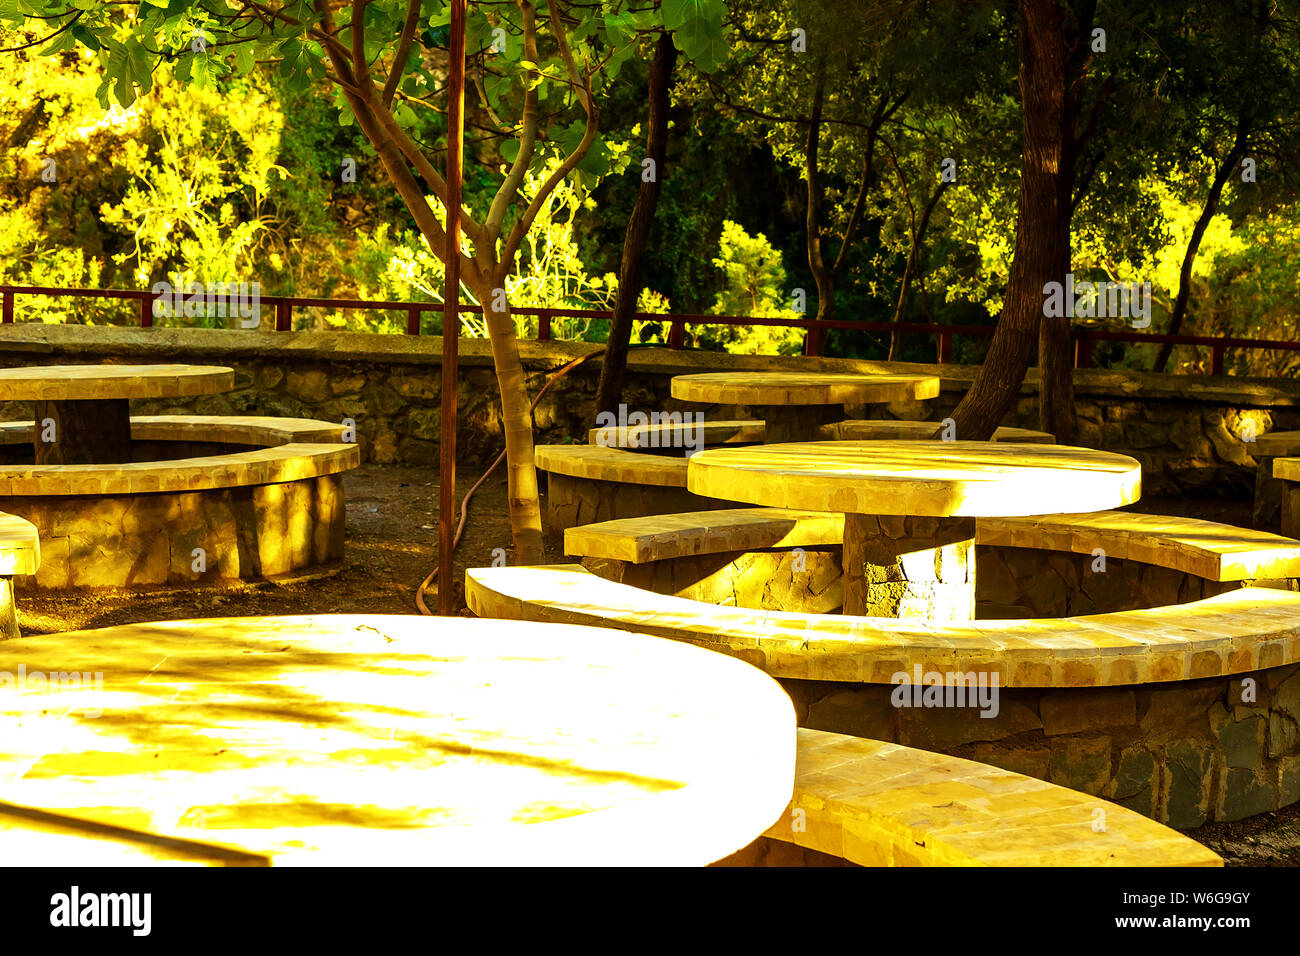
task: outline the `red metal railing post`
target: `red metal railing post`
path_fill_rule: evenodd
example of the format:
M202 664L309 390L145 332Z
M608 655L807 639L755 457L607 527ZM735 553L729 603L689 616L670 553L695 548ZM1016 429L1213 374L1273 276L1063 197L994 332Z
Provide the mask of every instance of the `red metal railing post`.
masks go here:
M291 331L291 304L289 300L285 299L276 300L275 313L275 329L277 332L284 331Z
M153 299L148 295L143 295L140 300L139 316L141 328L151 328L153 325Z
M450 9L448 52L449 65L447 118L446 201L444 315L443 319L440 406L438 608L440 615L450 616L455 613L454 549L455 545L456 455L458 353L459 325L460 253L466 37L466 0L451 0Z
M538 341L549 341L551 338L551 317L549 313L538 313Z
M1219 344L1212 347L1212 362L1211 375L1224 375L1224 362L1226 346Z
M12 324L14 321L14 303L15 293L11 290L6 290L3 294L3 304L2 308L3 312L3 324Z
M674 319L671 324L668 339L668 348L672 350L678 350L682 349L684 345L685 323L683 319Z
M951 332L947 331L939 332L938 364L951 364L952 360L952 354L953 336Z
M407 310L407 317L406 334L411 335L419 335L421 323L421 311L417 308L413 307Z
M821 352L823 331L815 316L809 322L805 342L805 356L814 357L820 356Z
M1091 360L1092 344L1091 337L1086 330L1078 332L1075 342L1075 369L1086 369L1091 367Z

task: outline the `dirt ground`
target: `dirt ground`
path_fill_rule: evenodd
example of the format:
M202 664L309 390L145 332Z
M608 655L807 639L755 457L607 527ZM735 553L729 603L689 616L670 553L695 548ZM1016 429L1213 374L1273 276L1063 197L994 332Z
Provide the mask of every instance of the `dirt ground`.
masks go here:
M241 585L221 590L172 590L141 593L113 590L72 595L19 592L19 623L25 634L51 633L137 622L213 617L321 613L417 614L415 590L436 563L438 487L437 469L370 465L349 472L344 482L347 499L347 548L344 568L332 576L279 584ZM1188 834L1220 854L1230 866L1300 866L1300 809L1299 805L1237 823L1208 825ZM464 568L490 565L496 548L511 549L504 470L500 468L472 498L465 532L456 553L456 599L462 608ZM1249 526L1250 501L1144 498L1137 510L1153 513L1181 514ZM458 487L461 498L481 473L482 467L461 466ZM431 609L437 607L436 586L424 598Z

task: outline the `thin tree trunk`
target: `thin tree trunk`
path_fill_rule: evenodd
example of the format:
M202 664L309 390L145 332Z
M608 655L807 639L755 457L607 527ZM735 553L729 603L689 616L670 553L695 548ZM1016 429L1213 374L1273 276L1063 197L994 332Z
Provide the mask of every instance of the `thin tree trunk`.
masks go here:
M834 319L834 277L832 268L827 265L823 254L820 225L822 196L819 163L819 142L823 111L825 83L825 58L818 63L805 150L805 175L807 186L806 230L809 266L817 288L818 301L816 317L820 322ZM809 333L804 350L820 353L821 329Z
M1063 281L1067 254L1062 223L1068 223L1068 195L1063 204L1059 182L1063 159L1065 63L1061 11L1054 0L1019 0L1019 82L1022 98L1022 165L1018 204L1016 240L1004 307L985 360L969 389L953 413L957 439L987 441L1014 403L1035 350L1043 312L1043 287L1049 281Z
M896 325L902 321L907 305L911 282L913 278L921 279L921 245L934 209L943 193L951 183L946 181L940 183L925 206L920 222L912 227L910 251L893 320ZM899 330L891 330L890 346L887 361L895 361L901 336Z
M493 308L493 288L475 288L474 292L482 304L492 351L502 407L502 419L506 453L509 513L515 550L515 563L520 565L541 564L545 559L537 481L534 457L533 424L526 381L518 349L512 317L507 309L499 312Z
M1203 237L1212 218L1216 214L1223 190L1228 179L1239 165L1245 150L1243 125L1239 124L1233 146L1215 176L1203 207L1190 236L1180 271L1180 285L1171 315L1169 334L1177 336L1182 328L1189 300L1193 269ZM1173 344L1166 342L1161 346L1153 365L1153 371L1165 373L1172 354Z
M637 301L642 287L641 279L642 263L660 192L665 163L668 126L669 86L677 54L671 33L660 33L648 79L649 114L647 136L647 155L653 162L653 179L643 181L627 227L620 268L618 289L593 414L593 421L603 410L616 414L621 398L628 351Z

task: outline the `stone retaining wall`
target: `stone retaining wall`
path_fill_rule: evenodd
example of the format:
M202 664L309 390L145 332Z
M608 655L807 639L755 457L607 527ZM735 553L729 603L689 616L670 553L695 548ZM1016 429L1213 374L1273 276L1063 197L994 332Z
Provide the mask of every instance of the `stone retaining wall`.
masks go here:
M31 325L0 326L0 365L187 362L235 367L235 390L228 394L133 403L134 413L257 414L338 421L354 418L365 461L433 465L438 460L440 338L322 332L276 333L260 330L144 329ZM1143 464L1146 495L1198 491L1250 496L1256 478L1249 445L1239 437L1250 422L1256 431L1300 429L1300 382L1225 377L1184 377L1089 369L1075 372L1081 444L1132 455ZM942 418L954 407L977 370L970 367L750 356L648 349L632 351L624 398L631 409L671 411L693 407L669 398L669 379L675 374L744 369L904 370L942 375L944 391L934 402L892 405L885 413L898 418ZM458 443L464 457L486 465L504 446L494 376L486 340L463 340L458 397ZM535 413L540 442L585 441L590 405L599 375L599 359L576 368L548 392ZM596 347L589 343L519 343L533 394L553 370ZM1036 385L1033 371L1005 425L1036 427ZM0 418L31 419L26 403L2 403ZM709 417L726 417L724 408L708 410Z

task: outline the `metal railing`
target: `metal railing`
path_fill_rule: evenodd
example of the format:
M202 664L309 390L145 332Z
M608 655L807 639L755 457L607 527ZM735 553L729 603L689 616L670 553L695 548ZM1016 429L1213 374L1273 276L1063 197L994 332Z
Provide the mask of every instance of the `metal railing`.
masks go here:
M668 324L667 348L675 350L684 348L687 324L760 326L800 328L807 332L805 355L819 356L825 331L833 329L867 332L933 335L937 338L937 363L951 364L954 336L988 337L994 333L994 326L952 325L853 321L849 320L787 319L677 313L637 313L633 314L636 320ZM1094 343L1100 341L1184 345L1210 348L1212 374L1223 374L1225 354L1228 349L1300 351L1299 342L1233 337L1194 336L1074 327L1070 333L1075 345L1075 368L1091 368ZM275 331L291 331L294 308L322 308L343 310L398 311L406 313L406 334L419 336L422 312L444 312L444 304L377 300L305 297L261 296L259 301L273 307ZM154 326L153 302L161 297L150 291L93 289L0 285L3 324L14 323L15 299L20 295L135 300L139 303L139 324L143 329ZM537 341L552 340L551 320L559 318L612 319L611 310L548 308L510 305L511 314L537 317L538 325ZM462 304L459 311L479 315L484 311L480 305Z

